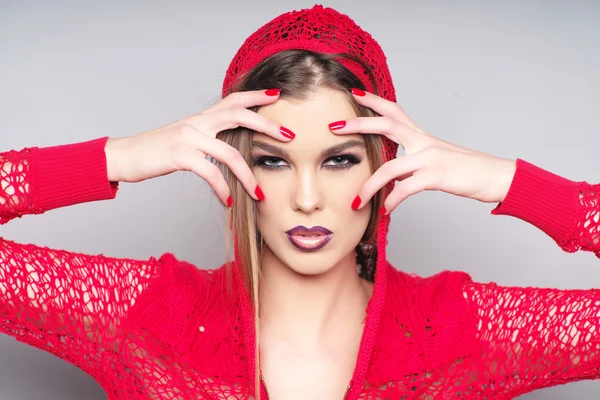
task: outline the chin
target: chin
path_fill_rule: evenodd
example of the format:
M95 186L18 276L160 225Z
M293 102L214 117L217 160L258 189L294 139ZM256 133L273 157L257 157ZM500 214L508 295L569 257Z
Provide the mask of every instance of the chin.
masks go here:
M322 249L310 252L299 250L294 248L289 250L286 249L285 253L278 256L282 264L297 274L309 277L321 275L325 274L333 270L345 260L347 256L340 254L339 249ZM353 248L350 254L354 255Z
M300 264L295 260L289 263L284 261L284 265L296 274L301 275L307 277L313 277L325 274L333 269L335 265L329 265L322 262L313 263L305 264L304 263Z

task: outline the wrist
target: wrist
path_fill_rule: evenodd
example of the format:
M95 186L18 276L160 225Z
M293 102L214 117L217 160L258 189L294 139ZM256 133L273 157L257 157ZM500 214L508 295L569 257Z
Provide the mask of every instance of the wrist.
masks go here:
M125 138L109 138L106 143L104 148L106 159L107 177L110 182L120 182L122 179L119 166L123 146Z
M499 195L497 202L502 202L505 200L508 193L512 185L516 172L517 164L516 160L506 159L501 159L502 162L499 171L499 175L498 182L500 182L500 187L498 191Z

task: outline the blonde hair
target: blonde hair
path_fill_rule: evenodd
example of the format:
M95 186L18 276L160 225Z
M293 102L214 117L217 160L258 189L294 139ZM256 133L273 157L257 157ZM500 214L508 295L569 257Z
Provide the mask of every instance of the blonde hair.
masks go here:
M231 92L276 88L281 90L281 97L300 99L321 86L342 91L348 94L348 98L358 117L375 115L371 110L359 105L348 90L353 87L365 90L364 84L349 70L334 59L341 57L346 57L362 64L359 60L351 56L342 54L329 55L302 50L287 50L269 57L240 78L233 88ZM255 336L255 370L256 396L260 400L259 329L259 290L261 255L264 243L257 227L257 202L249 195L234 174L230 172L226 165L214 159L212 161L219 167L228 183L234 202L233 209L227 209L226 253L227 257L226 265L230 266L232 261L230 257L233 239L237 245L237 262L242 268L244 284L251 294L254 306ZM380 218L379 210L383 203L383 189L371 199L371 214L369 222L361 241L356 248L360 276L370 281L374 279L377 251L376 235ZM251 152L253 132L246 128L241 127L236 129L220 132L216 137L237 149L248 165L252 166ZM367 156L373 172L384 163L382 136L368 134L364 136ZM367 67L364 67L375 88L377 83Z

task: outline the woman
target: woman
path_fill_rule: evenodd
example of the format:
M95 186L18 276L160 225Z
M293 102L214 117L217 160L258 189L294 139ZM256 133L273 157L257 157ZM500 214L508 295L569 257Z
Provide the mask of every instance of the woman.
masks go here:
M447 271L425 279L395 270L386 260L386 236L391 212L407 197L423 190L437 190L490 203L500 203L493 213L517 216L537 226L567 251L586 250L600 255L597 186L566 180L521 160L506 160L446 143L422 131L398 106L385 58L376 42L344 15L320 6L279 16L249 37L232 61L223 86L223 100L203 112L161 128L128 138L103 138L84 143L7 152L0 154L0 221L83 202L115 198L119 182L137 182L181 170L191 170L207 181L227 208L235 258L214 271L201 270L168 254L143 261L80 254L5 241L0 241L0 330L69 361L95 377L111 399L264 399L509 398L542 387L599 376L600 291L512 288L473 282L466 273ZM394 158L399 144L407 155Z

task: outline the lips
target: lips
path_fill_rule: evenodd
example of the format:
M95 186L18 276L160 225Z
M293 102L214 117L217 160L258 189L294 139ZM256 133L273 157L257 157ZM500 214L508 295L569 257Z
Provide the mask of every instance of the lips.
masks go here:
M309 251L310 250L318 250L327 244L333 236L333 232L323 227L319 226L308 228L301 225L293 228L287 231L286 235L289 241L296 247L301 250Z

